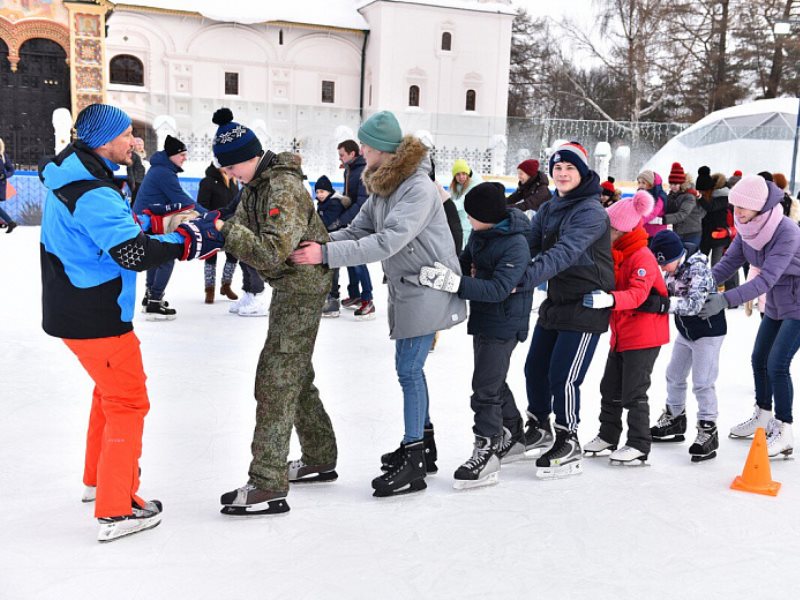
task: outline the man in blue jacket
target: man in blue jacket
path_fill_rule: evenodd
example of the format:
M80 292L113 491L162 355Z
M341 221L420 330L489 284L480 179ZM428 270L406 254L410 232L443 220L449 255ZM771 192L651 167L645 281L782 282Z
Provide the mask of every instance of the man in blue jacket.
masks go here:
M134 205L134 212L138 215L144 214L145 210L158 211L161 207L179 205L183 206L192 205L201 214L207 211L195 202L181 187L178 177L188 156L188 149L178 138L167 135L164 145L164 149L152 155L149 169L139 187ZM176 318L176 310L168 306L163 297L174 266L174 261L169 261L147 271L145 298L142 303L148 320L171 320Z
M600 336L609 328L610 307L599 309L583 307L582 296L599 289L609 293L615 285L608 216L600 201L599 176L589 168L587 151L575 141L557 147L549 159L549 169L557 191L551 200L543 204L532 220L531 250L532 262L527 271L528 284L535 286L548 281L547 297L540 306L525 367L529 417L525 434L526 450L539 449L545 451L537 460L538 476L546 479L581 473L581 450L577 435L580 405L580 387L590 364ZM555 413L555 433L550 426L550 412Z
M44 205L41 229L41 248L43 328L48 335L62 338L95 383L87 438L84 474L84 502L96 501L95 513L100 525L98 541L107 542L157 526L161 519L162 505L158 500L146 501L137 495L144 419L149 406L139 341L133 331L136 273L168 261L210 257L224 242L214 227L216 212L203 219L183 223L171 234L149 236L141 230L150 226L148 216L141 227L134 218L130 205L115 185L113 173L123 165L130 165L134 145L130 117L117 107L95 103L82 110L75 123L77 139L56 156L42 161L39 176L48 191Z

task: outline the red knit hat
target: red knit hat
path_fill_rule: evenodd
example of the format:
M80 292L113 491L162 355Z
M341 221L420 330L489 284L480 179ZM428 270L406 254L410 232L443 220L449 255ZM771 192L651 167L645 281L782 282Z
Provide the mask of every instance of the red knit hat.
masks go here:
M609 177L606 181L602 182L600 185L603 191L601 193L608 196L613 196L615 189L614 184L615 180L613 177Z
M686 180L686 174L683 168L679 162L673 162L670 173L668 177L668 182L671 184L683 184Z
M540 164L538 160L532 159L528 159L521 162L516 168L526 173L530 177L535 177L538 172L540 168Z

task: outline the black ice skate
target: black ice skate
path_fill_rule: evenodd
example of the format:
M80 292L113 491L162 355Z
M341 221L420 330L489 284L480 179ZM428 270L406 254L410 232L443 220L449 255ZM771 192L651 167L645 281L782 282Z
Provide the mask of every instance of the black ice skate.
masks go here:
M175 320L176 316L176 310L168 307L168 303L162 300L157 300L149 299L145 311L147 321Z
M422 440L408 444L401 443L397 460L392 462L387 472L371 481L374 491L373 496L382 497L401 495L421 491L427 487L425 480L426 471L424 442Z
M335 468L336 464L310 465L306 465L302 459L287 462L288 478L290 483L313 483L332 482L339 478Z
M524 444L526 452L537 450L541 453L543 453L550 449L554 442L554 436L551 424L549 419L541 423L535 416L528 412L528 418L524 435Z
M487 437L476 435L472 456L454 472L454 489L468 489L496 484L499 482L500 460L497 453L503 436Z
M620 466L643 466L647 465L647 461L648 455L635 448L625 445L611 453L609 456L609 461L611 465Z
M666 406L655 426L651 427L651 436L653 442L681 442L685 441L685 433L688 426L684 409L679 415L673 415L669 406Z
M329 318L338 318L340 315L340 304L339 299L329 295L328 296L322 310L322 317Z
M692 462L699 462L712 459L717 456L717 450L719 446L719 441L717 428L715 422L702 420L697 423L697 436L694 442L689 449Z
M555 438L552 447L539 457L536 461L537 471L536 476L541 479L554 479L561 478L582 473L582 452L576 433L556 425L555 430Z
M268 491L259 489L254 485L249 483L242 487L222 495L220 500L223 505L220 513L231 516L252 516L282 514L287 512L291 509L286 501L286 493Z
M431 475L435 474L439 471L436 462L438 458L438 454L434 436L434 430L432 425L424 429L424 435L423 439L425 451L426 474ZM402 452L402 445L392 452L381 455L381 470L385 472L389 470L393 464L401 458Z
M108 542L153 528L160 524L164 505L158 500L146 501L144 506L133 505L131 515L99 518L98 522L100 526L97 538L99 542Z
M517 461L525 458L525 453L526 449L525 444L524 431L521 418L518 423L503 428L503 436L497 451L497 455L501 462L505 464Z

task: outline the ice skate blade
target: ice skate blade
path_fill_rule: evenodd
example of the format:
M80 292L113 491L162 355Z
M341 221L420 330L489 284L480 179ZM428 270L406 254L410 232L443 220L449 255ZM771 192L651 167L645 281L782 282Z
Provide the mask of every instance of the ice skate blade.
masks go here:
M696 463L716 458L717 454L716 450L706 455L691 455L691 462Z
M794 460L793 453L793 449L789 448L774 455L769 456L770 460L777 459L790 460Z
M616 445L599 451L584 450L584 456L588 458L597 458L607 456L617 449Z
M399 496L422 491L427 488L427 485L423 478L412 482L396 490L384 489L380 490L376 488L373 493L373 497L383 498Z
M370 321L375 319L377 314L373 313L369 313L371 314L364 315L360 315L353 317L358 321Z
M731 439L752 440L754 436L754 434L744 435L738 435L731 432L729 432L728 437Z
M678 434L673 436L660 438L652 437L652 442L657 443L677 443L685 441L685 436L681 434Z
M340 316L340 312L336 311L338 312L332 313L322 313L322 317L325 318L337 318Z
M245 517L253 516L274 515L283 514L289 512L290 508L285 499L279 499L257 504L242 506L227 505L222 508L220 513L228 516Z
M177 315L162 315L158 314L146 313L146 320L151 322L162 321L171 321L176 319Z
M101 543L108 543L138 533L157 527L161 521L161 513L146 519L128 520L105 524L101 525L98 534L97 540Z
M476 480L455 480L453 486L455 490L467 490L499 484L499 472L494 472L483 478Z
M313 476L290 480L290 484L302 484L325 483L332 483L338 479L338 473L334 470L315 474Z
M547 480L561 479L580 474L583 472L581 461L575 461L562 466L538 467L536 473L536 477L540 479Z
M647 461L647 457L642 458L637 458L632 460L626 461L621 460L617 459L613 459L609 458L609 464L613 466L638 467L649 467L650 465Z

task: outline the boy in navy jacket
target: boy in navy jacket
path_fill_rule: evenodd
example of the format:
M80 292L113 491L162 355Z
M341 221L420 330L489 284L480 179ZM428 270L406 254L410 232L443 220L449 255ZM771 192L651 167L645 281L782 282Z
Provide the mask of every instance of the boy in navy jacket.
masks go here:
M463 277L459 277L442 265L422 268L419 276L422 284L453 293L471 302L467 333L473 335L474 363L471 404L475 417L473 430L475 437L473 455L455 473L455 489L465 489L498 483L501 460L510 461L521 458L525 451L523 421L506 380L511 355L516 345L527 338L534 287L520 286L530 259L528 235L531 223L519 209L507 208L502 188L495 183L482 183L471 190L465 197L465 208L472 227L472 233L460 258Z

